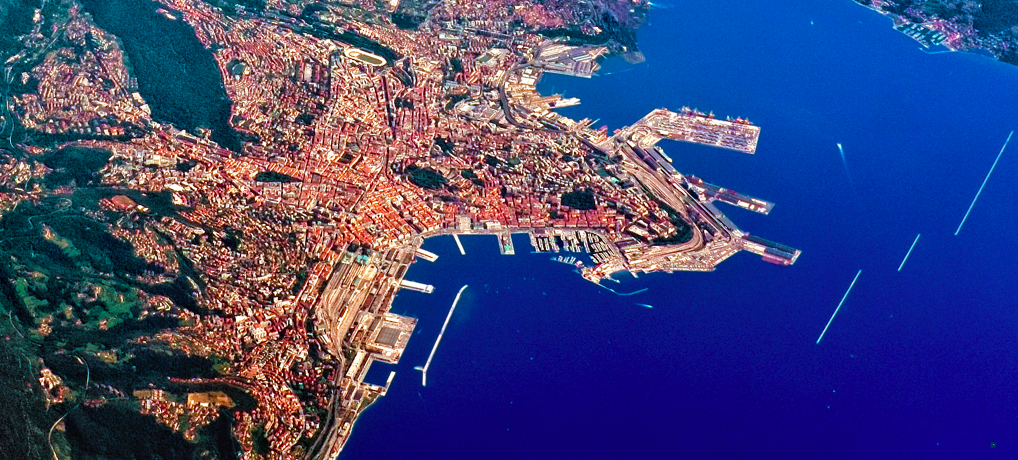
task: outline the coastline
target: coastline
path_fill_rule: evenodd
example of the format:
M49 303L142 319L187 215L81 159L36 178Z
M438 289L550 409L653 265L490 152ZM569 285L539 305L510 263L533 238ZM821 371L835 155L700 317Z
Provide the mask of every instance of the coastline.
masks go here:
M977 443L1016 446L1006 415L1011 393L1000 394L1018 361L1009 339L1016 320L1005 302L1014 248L999 245L998 228L1013 226L1007 189L992 181L962 240L939 235L944 213L967 205L969 181L982 178L983 151L1018 114L999 97L1014 87L1013 74L958 64L959 59L929 59L896 42L883 53L871 52L887 40L867 23L849 43L836 41L844 22L815 29L779 7L740 17L737 10L721 15L737 34L718 34L704 21L683 21L716 12L674 14L657 32L665 46L646 46L653 62L612 79L599 78L587 93L586 81L575 78L567 85L626 127L653 107L694 105L747 115L767 128L757 156L733 154L690 142L668 145L668 155L651 147L667 137L642 120L621 134L634 148L623 156L632 172L646 159L681 169L781 203L774 220L733 209L730 215L755 233L738 235L724 216L702 203L688 209L729 234L703 230L684 249L697 247L703 235L730 237L733 251L706 254L718 259L668 260L669 266L638 258L661 249L653 237L632 239L624 252L589 215L573 209L516 222L526 212L408 222L414 232L361 235L368 244L326 241L308 250L319 256L282 291L290 296L252 314L252 297L234 296L206 324L230 340L202 343L214 353L243 345L246 377L269 383L256 389L278 433L273 442L287 449L304 440L291 435L305 426L314 433L305 383L332 397L325 450L298 451L311 456L339 451L346 436L369 442L346 456L376 455L505 458L618 458L625 455L659 459L677 441L694 457L794 456L811 439L829 439L833 450L863 457L881 447L853 441L877 434L900 453L934 455L933 443L951 445L956 458L971 457ZM441 327L451 329L427 391L409 384L422 350L448 308L446 294L469 282L462 306ZM737 254L758 230L801 245L810 255L793 269L771 267ZM844 286L830 283L858 265L877 276L854 292L822 348L808 346ZM580 133L597 156L622 144L601 138L588 119L534 113L547 128ZM523 127L540 127L524 105L547 94L513 74L501 108L516 112ZM604 269L583 280L546 257L565 248L584 248ZM207 241L217 245L217 271L260 237L228 228ZM257 171L280 165L232 158L225 176L239 188ZM249 444L267 442L263 421L251 418L223 431ZM589 285L628 268L650 276L624 281L626 294L615 296ZM149 219L148 202L127 191L102 205L132 207L132 220ZM924 234L906 273L896 276L902 235ZM58 244L53 253L79 258L64 228L46 225L43 237ZM242 275L258 289L293 275L289 270ZM328 382L285 380L299 371L314 377L308 361L329 366ZM285 206L284 183L244 189ZM368 199L345 224L393 212ZM317 359L291 346L311 337L321 315ZM66 388L80 388L76 365L52 368L67 379ZM707 271L731 256L713 275L659 273L675 267ZM118 392L107 378L103 391L92 381L96 405ZM166 360L166 369L196 368L213 362ZM124 373L165 375L153 365L136 373L125 349ZM709 189L700 181L679 184L699 200ZM461 164L436 161L435 167L456 180ZM522 232L536 250L511 257ZM677 120L682 123L713 123L714 118L701 113ZM87 414L99 418L124 407L115 403ZM492 157L475 171L515 164ZM418 264L422 245L435 250L430 264ZM181 285L203 267L179 267ZM177 138L174 144L189 153L205 147ZM198 225L187 219L162 231L191 230ZM112 354L89 351L93 369ZM774 248L794 262L798 251L774 243ZM553 192L535 204L559 209ZM598 259L590 233L608 245ZM39 238L31 215L24 238ZM754 29L769 13L777 27ZM185 172L168 161L163 177ZM173 219L174 213L152 207L155 217ZM627 219L605 227L621 235ZM667 225L656 218L637 232ZM892 430L903 425L914 427L907 437ZM1003 161L998 177L1016 173ZM419 207L416 194L399 198ZM106 291L109 305L124 306ZM975 427L979 440L963 437Z
M903 40L878 49L894 32L865 21L863 14L843 18L845 8L834 8L822 18L831 30L821 34L807 27L814 12L779 18L782 34L759 48L773 47L764 67L751 57L764 50L711 36L710 29L655 16L655 31L692 29L674 34L659 32L654 38L684 45L670 67L657 47L641 42L650 66L591 80L552 76L546 81L584 102L568 109L575 119L603 115L611 127L623 126L649 107L694 104L749 116L766 128L757 158L730 157L708 149L672 143L667 152L691 172L733 180L732 185L780 203L774 212L797 220L766 224L767 231L785 231L810 254L789 273L759 267L751 257L736 256L713 274L654 274L623 282L652 289L630 299L655 307L644 309L585 283L573 284L573 273L498 257L489 238L462 238L468 259L456 269L419 263L408 276L449 292L464 283L480 283L473 272L500 273L515 270L516 281L492 275L492 297L479 302L483 308L443 341L444 384L421 392L417 380L401 369L389 395L365 415L345 454L355 458L383 450L397 456L420 452L451 457L524 458L539 456L617 458L623 454L665 459L660 440L682 443L685 455L705 457L797 456L815 439L826 438L830 458L924 455L934 458L990 454L988 438L1013 440L1006 412L965 396L957 403L943 401L944 395L969 395L972 388L954 384L957 372L993 383L978 387L981 402L1013 400L995 389L1013 369L1005 335L1016 319L999 308L1007 275L992 272L1001 260L985 213L1007 205L1003 195L985 205L982 225L961 244L939 233L944 208L960 214L972 196L939 193L944 183L978 185L986 170L969 164L985 149L999 150L996 132L1008 126L1015 110L987 102L1005 84L987 85L996 77L1012 75L1010 66L971 67L972 59L929 59ZM448 306L410 292L397 298L393 309L421 318L423 344L408 347L407 360L429 345ZM860 263L876 280L856 286L820 348L814 343ZM425 244L444 264L462 259L451 238L429 238ZM909 260L909 273L891 277L914 234L913 227L923 231L923 240ZM862 200L849 189L835 143L842 143L862 196L885 198ZM975 355L964 361L952 356L953 347L1002 350L1007 356ZM951 115L988 105L993 122L959 120ZM633 395L621 410L607 409L596 402L615 394ZM750 27L767 14L752 7L730 27ZM906 89L939 98L885 103ZM987 304L961 309L960 291L968 292ZM981 419L939 423L962 410ZM959 273L983 287L956 289ZM521 293L532 272L547 282ZM966 423L978 424L981 434L960 435ZM371 439L374 432L400 433L390 440ZM972 267L973 258L993 257L986 267ZM765 220L732 211L733 216L760 224ZM966 81L982 89L974 95L965 94ZM616 329L603 332L594 321L610 322ZM994 344L975 345L972 338L983 336ZM737 66L716 68L711 62L737 62ZM986 365L1007 367L999 372L983 372ZM748 177L741 173L750 164L759 169ZM903 423L916 427L905 434L896 427ZM945 328L958 332L950 337L936 335ZM618 94L605 104L597 94ZM881 126L884 120L904 120L893 126ZM687 13L705 15L706 6ZM716 97L726 87L732 96ZM957 167L964 177L948 174Z
M933 20L922 23L916 23L901 15L886 11L873 4L865 5L859 0L850 0L854 3L888 18L892 21L892 28L912 38L924 48L929 49L931 44L919 37L911 34L905 29L909 26L920 27L936 31L943 38L965 34L965 30L959 30L960 26L948 20L934 16ZM931 45L941 47L950 52L965 52L991 58L1002 63L1018 66L1018 63L1004 61L1002 55L995 51L993 46L987 46L986 41L992 38L978 36L983 32L973 28L978 38L978 46L972 46L963 48L951 45L949 41L943 41ZM947 51L933 51L926 54L942 54ZM1006 51L1012 47L1005 47Z

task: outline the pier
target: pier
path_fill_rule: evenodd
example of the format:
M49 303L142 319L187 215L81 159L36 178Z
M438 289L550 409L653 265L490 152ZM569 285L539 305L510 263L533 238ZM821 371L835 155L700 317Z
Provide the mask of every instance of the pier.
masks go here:
M441 330L435 342L427 360L424 366L415 368L417 370L422 371L422 386L426 386L426 382L427 372L450 320L455 310L459 300L463 292L469 285L463 285L457 294L444 322Z
M760 199L738 193L729 189L710 184L695 176L688 176L689 185L700 195L711 201L718 201L762 214L767 215L772 209L774 204Z
M717 147L751 154L756 152L760 129L743 119L727 120L716 120L712 114L707 114L685 107L677 113L664 109L655 109L634 125L621 129L615 138L633 142L633 147L638 147L643 150L650 150L660 139L667 139ZM671 163L669 158L665 157L661 160Z
M789 265L794 264L797 259L801 254L800 250L783 245L749 234L742 235L743 249L754 254L761 256L764 261L778 265Z
M461 254L462 255L466 255L465 250L457 234L453 233L455 234L452 235Z
M416 252L416 256L420 258L429 262L436 262L438 258L438 255L432 252L426 250L422 248L417 248Z
M433 292L435 288L431 285L428 285L404 279L400 283L401 288L409 289L410 290L429 294Z
M508 232L498 233L499 248L501 255L514 255L515 251L511 232L506 231Z

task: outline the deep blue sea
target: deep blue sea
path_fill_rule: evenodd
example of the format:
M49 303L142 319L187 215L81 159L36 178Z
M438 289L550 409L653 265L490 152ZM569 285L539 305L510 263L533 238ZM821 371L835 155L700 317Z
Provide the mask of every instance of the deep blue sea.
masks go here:
M417 262L407 278L436 286L434 294L400 293L393 310L420 318L418 333L398 366L377 365L370 378L381 383L391 368L397 371L390 393L363 414L343 455L346 459L620 459L945 459L1018 458L1018 178L1018 144L1004 155L959 236L953 234L1009 132L1018 128L1018 69L973 54L924 54L915 42L891 29L891 21L848 0L797 2L726 0L703 2L671 0L653 12L638 36L647 63L631 67L617 59L605 63L604 76L586 80L548 75L540 88L581 98L584 104L562 112L568 116L598 118L612 130L633 122L654 108L691 106L723 116L745 116L763 128L758 153L752 155L670 142L662 144L680 171L778 204L768 217L728 207L722 209L741 229L804 250L796 266L777 268L743 252L713 272L621 276L620 291L650 288L646 293L622 298L587 282L547 256L530 254L525 237L516 238L518 256L500 256L494 237L463 236L467 256L460 256L451 237L427 240L424 247L441 255L437 263ZM469 284L433 361L425 389L413 367L424 363L458 288ZM821 343L814 343L858 269L864 272ZM923 235L901 273L897 267L917 234ZM844 145L844 164L835 143Z

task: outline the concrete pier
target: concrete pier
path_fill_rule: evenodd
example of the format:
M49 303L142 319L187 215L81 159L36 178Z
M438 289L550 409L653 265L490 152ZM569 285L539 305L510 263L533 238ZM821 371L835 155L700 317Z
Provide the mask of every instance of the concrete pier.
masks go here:
M432 252L426 250L422 248L417 248L416 253L416 257L420 258L429 262L434 262L438 260L438 255Z
M514 255L515 251L511 232L507 232L499 233L498 237L500 253L503 255Z
M400 282L400 287L415 291L429 294L434 291L434 287L431 285L427 285L422 283L406 280L405 279Z
M458 292L450 309L441 330L431 351L425 365L422 367L414 368L422 372L422 386L426 386L427 372L450 320L455 310L459 300L463 292L468 286L464 285Z

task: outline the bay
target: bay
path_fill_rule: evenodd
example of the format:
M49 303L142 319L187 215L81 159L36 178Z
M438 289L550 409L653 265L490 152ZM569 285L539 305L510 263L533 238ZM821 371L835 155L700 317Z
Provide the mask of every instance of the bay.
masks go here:
M654 108L691 106L723 116L745 116L763 128L756 156L670 142L662 144L680 171L778 204L768 217L722 208L741 229L804 250L795 267L773 267L748 254L738 254L713 273L655 274L634 279L623 275L620 292L648 288L647 293L621 298L586 282L545 255L526 254L526 239L516 237L518 256L500 257L493 237L463 237L468 256L460 256L451 238L428 239L424 247L441 255L438 262L414 264L407 278L435 285L435 294L401 293L392 309L420 318L418 332L399 365L390 393L363 414L343 457L444 458L1012 458L1018 456L1018 298L1014 268L1018 153L1006 151L959 237L952 235L1008 133L1018 126L1018 69L974 54L924 54L914 41L891 29L891 21L848 0L777 2L719 0L710 2L675 1L653 11L638 40L648 62L635 67L609 60L603 76L587 80L547 75L539 89L581 98L582 105L561 112L575 118L598 118L612 130L630 124ZM469 284L429 371L428 387L422 388L414 366L423 365L457 289ZM863 274L820 345L815 340L859 268ZM918 232L922 237L901 273L896 269ZM372 378L383 380L389 369L378 364ZM844 144L844 162L835 144Z

